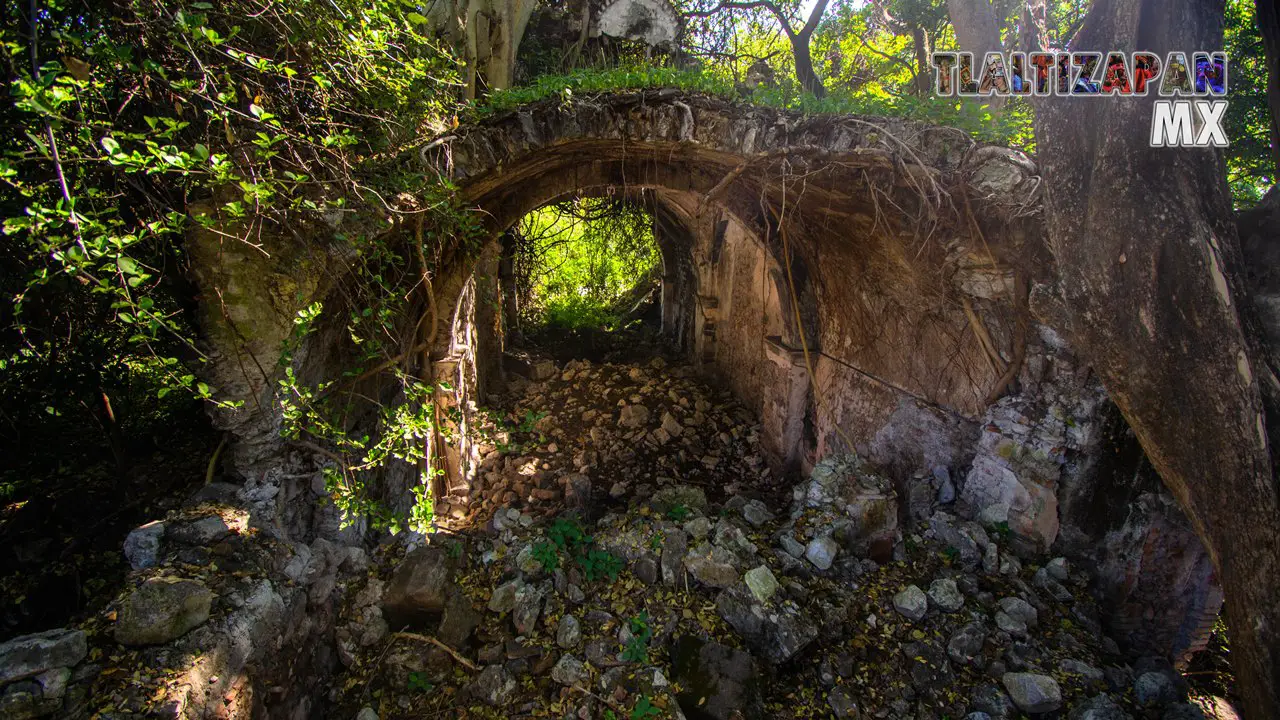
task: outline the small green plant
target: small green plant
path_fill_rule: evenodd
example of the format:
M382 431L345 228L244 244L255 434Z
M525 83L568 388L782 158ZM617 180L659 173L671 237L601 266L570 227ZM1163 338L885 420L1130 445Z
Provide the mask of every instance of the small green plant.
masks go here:
M677 504L668 509L666 514L667 518L674 522L682 522L688 518L691 513L691 509L682 504Z
M605 710L604 716L604 720L617 720L617 715L611 710Z
M545 572L549 573L555 571L559 566L559 554L557 550L556 545L548 541L542 541L535 544L532 549L532 553L534 558L542 567Z
M583 527L572 519L558 518L547 531L546 536L560 551L572 552L592 544L593 538L587 535Z
M661 552L661 550L665 541L665 535L661 532L657 532L649 539L649 548L655 552Z
M647 718L654 718L659 717L663 714L660 709L652 704L651 698L647 695L642 695L639 699L631 712L630 716L631 720L644 720Z
M426 693L430 692L434 689L434 685L427 679L424 673L420 672L412 672L408 675L407 686L407 691L414 693Z
M1000 538L1001 542L1006 542L1012 533L1012 531L1008 521L1001 521L992 526L992 532Z
M535 412L531 410L526 410L524 415L517 429L518 432L529 433L534 432L536 424L549 414L545 411Z
M949 561L955 561L959 555L959 551L954 547L946 547L942 552L943 556Z
M649 643L652 638L653 632L650 626L650 617L643 611L638 615L629 619L629 627L632 637L627 641L622 654L622 658L627 661L642 664L649 663Z
M612 581L616 581L623 567L622 561L607 551L596 549L590 549L576 557L577 562L589 582L593 582L606 576Z
M450 558L456 560L460 558L463 552L463 545L458 539L450 542L447 548L447 553Z

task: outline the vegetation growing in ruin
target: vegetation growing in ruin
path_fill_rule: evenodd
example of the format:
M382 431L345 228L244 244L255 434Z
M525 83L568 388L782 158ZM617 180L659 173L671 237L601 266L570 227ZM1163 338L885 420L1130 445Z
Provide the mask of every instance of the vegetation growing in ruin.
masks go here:
M546 206L526 215L515 229L518 289L521 294L522 321L527 325L573 330L585 328L615 329L631 308L624 307L634 287L653 287L661 261L654 237L652 216L642 207L624 199L586 198Z

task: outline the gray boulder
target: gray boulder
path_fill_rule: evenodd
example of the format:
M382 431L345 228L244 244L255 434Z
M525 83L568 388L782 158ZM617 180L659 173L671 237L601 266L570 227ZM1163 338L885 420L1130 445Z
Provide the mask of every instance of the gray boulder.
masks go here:
M471 696L492 707L504 707L517 687L515 680L507 670L501 665L492 665L485 668L476 679L468 686Z
M933 581L927 593L930 603L949 613L959 611L964 603L964 598L955 581L949 578L944 578Z
M1144 672L1137 677L1134 683L1134 694L1139 707L1162 707L1176 702L1181 699L1177 687L1167 673L1156 671Z
M154 578L145 582L125 599L119 611L114 632L116 641L127 646L138 646L164 644L180 637L208 620L214 595L203 583L193 580L173 578Z
M123 548L126 558L134 570L149 568L158 564L160 543L165 531L164 522L154 521L134 529L127 535Z
M987 635L986 629L982 624L974 622L962 627L952 635L948 643L947 652L953 662L964 665L972 665L977 658L981 655Z
M577 646L581 641L582 637L581 624L575 616L571 615L566 615L561 618L557 628L556 641L558 646L567 650L571 650Z
M896 611L911 621L919 621L926 615L928 608L928 598L922 590L915 585L910 585L893 597L893 604Z
M73 667L83 660L87 653L87 643L85 633L79 630L60 628L14 638L0 645L0 686L57 668Z
M1062 697L1059 685L1052 677L1031 673L1005 673L1002 677L1002 683L1015 705L1024 712L1031 714L1042 714L1058 710L1062 704Z
M576 685L585 689L589 684L589 674L583 662L572 655L564 655L551 670L551 678L561 685L568 687Z
M1068 720L1130 720L1130 716L1109 696L1103 693L1082 702L1073 707L1068 715Z
M211 515L197 520L177 523L165 530L166 537L178 542L198 546L203 546L212 544L231 534L231 529L220 516Z

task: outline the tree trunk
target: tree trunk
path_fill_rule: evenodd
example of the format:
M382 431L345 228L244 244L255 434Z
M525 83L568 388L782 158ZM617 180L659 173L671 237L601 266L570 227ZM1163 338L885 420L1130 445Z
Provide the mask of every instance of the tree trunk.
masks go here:
M797 79L803 88L819 98L825 97L825 87L816 73L812 60L810 44L810 36L797 34L791 37Z
M1272 171L1280 174L1280 13L1275 0L1256 0L1256 21L1262 36L1268 77L1268 101L1271 123L1271 155L1275 166Z
M1226 593L1233 663L1248 718L1280 717L1280 504L1273 474L1259 382L1276 383L1255 341L1245 332L1241 312L1240 251L1221 154L1205 149L1150 149L1148 137L1155 94L1145 97L1092 102L1048 97L1037 110L1036 130L1046 187L1049 236L1069 317L1068 340L1090 363L1132 427L1156 469L1188 515L1211 554ZM1083 48L1141 47L1159 54L1222 46L1223 0L1097 0L1073 46Z
M926 34L924 29L918 25L911 28L916 65L915 89L918 96L923 98L930 92L932 82L930 63L926 46Z
M986 54L990 52L1003 52L1000 31L1000 22L990 0L947 0L948 11L956 37L957 43L963 51L972 53L974 57L973 81L980 81ZM994 94L981 100L995 112L1002 108L1006 102L1005 96Z
M819 98L824 97L826 93L825 88L813 66L811 50L811 39L819 24L830 0L817 0L810 12L805 24L799 31L792 30L788 20L775 5L771 8L787 35L792 45L797 78L803 88Z

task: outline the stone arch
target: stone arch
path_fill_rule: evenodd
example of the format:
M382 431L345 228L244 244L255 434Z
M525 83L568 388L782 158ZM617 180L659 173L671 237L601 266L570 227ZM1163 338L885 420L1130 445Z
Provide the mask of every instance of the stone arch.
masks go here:
M462 129L427 146L418 158L428 171L456 181L463 201L477 209L494 237L527 211L568 195L653 192L669 225L690 236L697 287L691 350L695 358L718 368L738 393L762 411L779 467L798 467L822 448L800 448L806 417L818 437L850 434L840 426L868 408L844 409L844 402L806 400L801 389L826 375L839 385L850 375L878 387L882 396L861 434L865 452L875 423L885 420L902 396L976 424L986 398L1002 380L999 353L1012 360L1012 273L1020 262L1030 272L1040 264L1016 245L1038 248L1041 231L1035 211L1012 220L1021 206L1033 206L1034 166L1020 155L980 145L955 130L884 118L806 117L665 91L649 91L598 97L568 106L551 99ZM985 297L962 300L974 266L986 273ZM971 332L972 318L991 330L986 346ZM734 293L753 274L759 275L752 293ZM795 320L795 303L802 307L803 344ZM744 248L754 245L760 252L748 260ZM806 342L811 352L808 364L801 359Z

